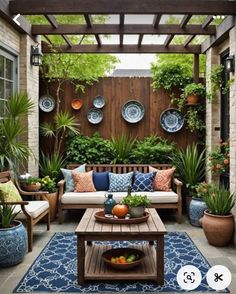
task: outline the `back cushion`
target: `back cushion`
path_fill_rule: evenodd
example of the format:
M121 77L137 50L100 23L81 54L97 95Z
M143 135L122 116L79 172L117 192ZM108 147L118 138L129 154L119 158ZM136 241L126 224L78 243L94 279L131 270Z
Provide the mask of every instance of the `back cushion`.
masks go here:
M72 170L66 169L61 168L61 171L65 179L65 183L66 185L65 190L66 192L70 192L74 191L74 181L72 175L72 171L74 171L78 173L85 172L85 170L86 164L84 164Z
M99 191L108 191L109 189L109 172L105 171L107 172L93 172L93 182L96 190Z
M125 173L121 174L117 174L109 172L109 192L127 192L130 185L130 187L132 186L132 182L133 172Z
M164 170L160 170L156 169L151 166L149 166L149 171L155 171L156 173L153 183L153 187L155 191L171 191L171 184L175 168L172 168Z
M147 191L152 192L153 190L153 180L155 176L156 173L155 172L143 173L136 171L135 173L133 186L132 189L133 192L142 191Z
M72 171L72 175L74 180L74 185L75 187L74 192L95 192L96 190L94 186L93 181L92 175L93 171L91 171L83 173L78 173L74 171Z
M5 183L0 183L0 192L2 195L4 203L5 202L17 202L22 201L22 199L19 193L19 192L13 182L11 180Z

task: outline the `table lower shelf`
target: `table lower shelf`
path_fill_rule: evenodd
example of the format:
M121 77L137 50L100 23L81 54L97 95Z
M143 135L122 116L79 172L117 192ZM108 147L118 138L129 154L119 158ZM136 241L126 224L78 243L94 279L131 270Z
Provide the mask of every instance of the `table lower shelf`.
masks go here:
M87 246L86 254L85 259L85 280L157 280L156 257L156 250L155 246L150 246L148 243L143 245L136 245L131 247L144 251L145 257L141 264L134 268L129 270L117 270L112 268L105 264L101 257L103 252L107 250L113 248L109 245L97 245Z

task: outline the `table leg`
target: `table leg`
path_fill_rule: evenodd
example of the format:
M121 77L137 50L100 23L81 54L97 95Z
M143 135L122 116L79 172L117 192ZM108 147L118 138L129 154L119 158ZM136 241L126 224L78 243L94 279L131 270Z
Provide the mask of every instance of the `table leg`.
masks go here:
M81 285L84 283L85 259L85 242L84 238L77 235L77 268L78 280L78 284Z
M157 281L159 285L163 285L164 283L164 235L159 235L157 239L156 252L156 263L157 277Z

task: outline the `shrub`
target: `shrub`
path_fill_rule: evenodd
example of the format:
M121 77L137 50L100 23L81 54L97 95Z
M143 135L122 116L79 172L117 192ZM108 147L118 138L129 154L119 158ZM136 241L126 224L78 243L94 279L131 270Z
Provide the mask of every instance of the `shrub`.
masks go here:
M221 146L216 147L213 151L209 153L209 158L208 156L209 164L210 168L213 174L221 174L228 171L229 167L229 162L230 158L229 153L229 143L227 142L223 142L219 145Z
M132 155L132 162L134 162L138 164L146 163L150 164L151 163L169 163L171 162L171 158L175 148L173 143L170 143L166 140L162 139L159 137L155 135L151 135L147 137L146 137L142 140L137 141L136 148L133 150Z
M65 150L67 157L68 162L85 163L97 164L106 163L111 163L111 156L112 150L111 145L109 141L102 138L97 132L90 137L82 135L74 136L70 138Z

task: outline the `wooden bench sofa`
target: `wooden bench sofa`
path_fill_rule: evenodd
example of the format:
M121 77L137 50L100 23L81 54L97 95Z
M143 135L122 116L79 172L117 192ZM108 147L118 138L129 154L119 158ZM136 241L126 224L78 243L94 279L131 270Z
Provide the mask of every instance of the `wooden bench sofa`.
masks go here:
M105 199L105 191L90 192L86 193L86 192L81 193L73 192L64 192L65 184L65 180L63 179L58 183L59 191L59 223L63 222L64 215L63 210L77 209L96 208L103 207L103 203ZM182 223L182 201L181 190L182 182L175 178L174 177L172 185L173 191L171 192L156 191L152 192L141 192L148 196L152 201L151 207L161 209L172 209L177 210L178 216L178 223ZM137 171L145 173L149 171L149 164L88 164L86 166L86 171L92 171L99 172L108 171L114 173L127 173L133 171ZM167 169L172 167L171 165L163 164L152 164L153 167L160 170ZM122 197L126 196L127 192L114 192L111 194L120 194L113 197L117 200L117 198L121 200L121 195ZM74 169L81 164L71 164L66 167L69 169Z

